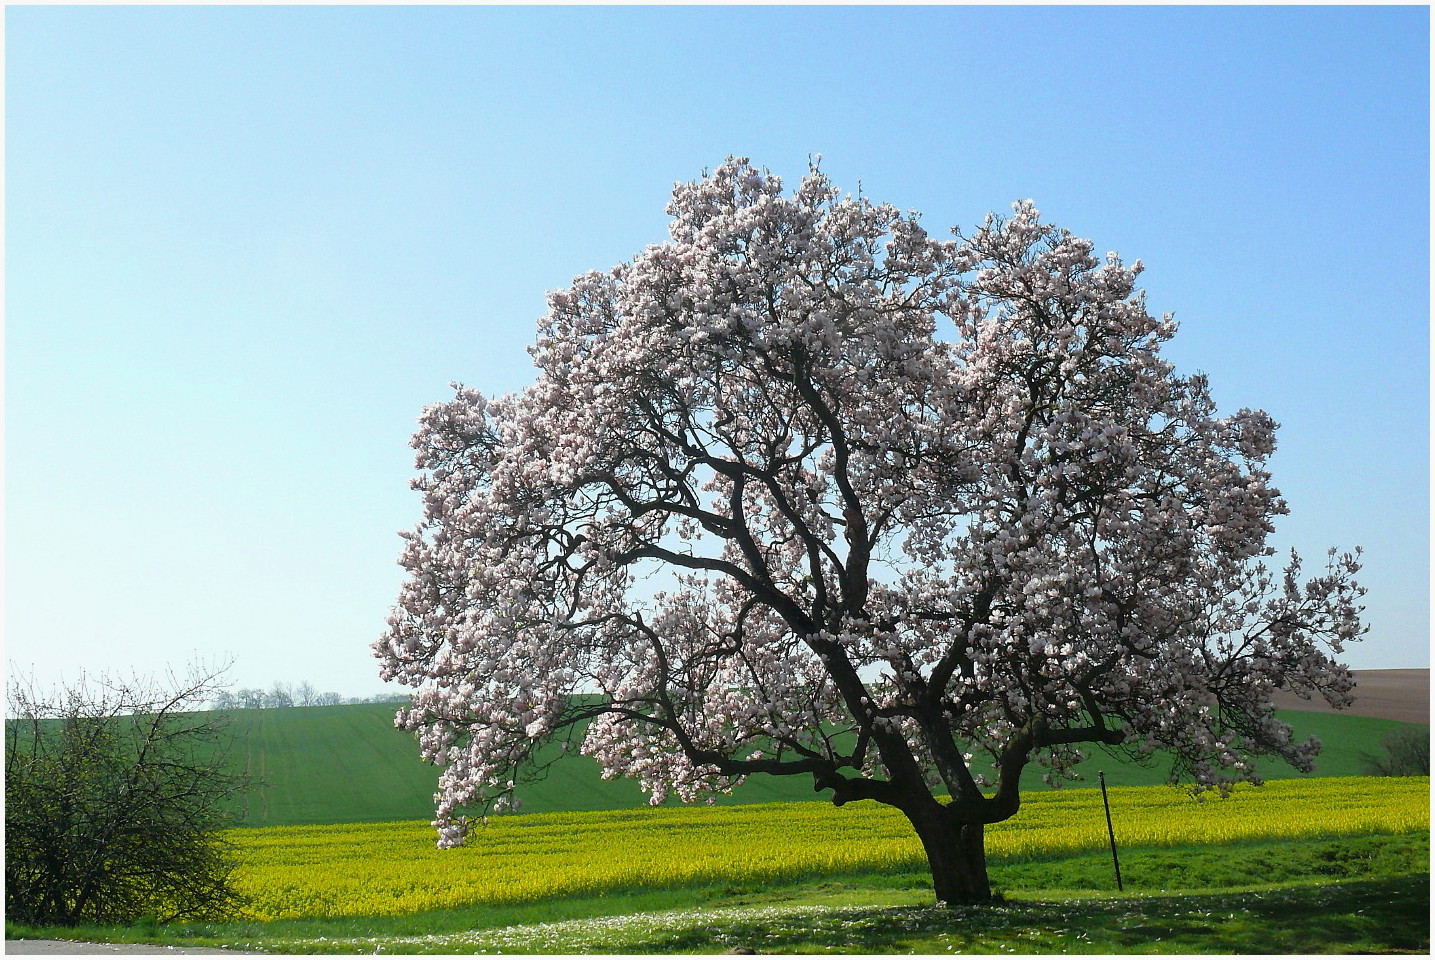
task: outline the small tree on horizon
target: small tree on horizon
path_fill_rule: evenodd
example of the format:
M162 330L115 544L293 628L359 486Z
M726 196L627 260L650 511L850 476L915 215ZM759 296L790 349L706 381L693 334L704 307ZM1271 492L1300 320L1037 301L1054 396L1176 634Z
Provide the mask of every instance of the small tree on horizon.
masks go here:
M292 707L296 704L293 691L289 685L276 680L264 697L263 706L267 708L283 708Z
M264 690L257 688L241 688L235 693L234 702L236 707L242 709L259 709L265 707L266 695Z
M1037 759L1061 779L1090 744L1140 759L1166 750L1173 774L1203 791L1258 780L1250 759L1267 754L1309 771L1319 742L1298 743L1273 713L1272 693L1290 689L1344 706L1353 681L1332 656L1361 635L1358 549L1307 580L1294 553L1283 572L1266 566L1273 518L1288 511L1265 468L1277 425L1259 410L1218 417L1204 375L1179 376L1159 353L1177 325L1149 315L1132 266L1041 220L1030 202L948 241L930 237L913 214L838 193L814 166L789 196L778 178L737 159L673 191L669 241L550 295L533 354L538 379L521 393L491 399L460 385L453 400L425 409L414 441L424 513L401 558L409 575L376 653L383 677L417 688L399 723L417 733L422 757L443 767L436 813L440 846L461 843L468 826L460 811L509 805L540 744L586 725L581 747L609 774L636 778L655 804L672 794L692 802L757 773L806 776L837 805L869 798L901 809L922 842L941 903L989 899L983 828L1018 813L1022 769Z

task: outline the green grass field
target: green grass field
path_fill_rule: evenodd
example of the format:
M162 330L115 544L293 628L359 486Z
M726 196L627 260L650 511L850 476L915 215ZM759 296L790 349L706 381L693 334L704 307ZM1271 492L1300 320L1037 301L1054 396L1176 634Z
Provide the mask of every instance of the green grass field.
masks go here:
M413 737L393 727L394 704L365 704L236 711L232 714L237 763L260 781L234 803L237 823L247 826L322 824L431 819L437 769L420 762ZM631 780L602 780L595 760L573 754L554 764L545 780L522 788L523 812L539 813L612 810L645 806L646 798ZM1282 712L1299 737L1318 736L1324 745L1314 776L1357 776L1365 773L1359 753L1377 752L1380 739L1389 731L1410 725L1365 717L1303 712ZM753 777L721 803L765 803L826 799L812 790L809 779L762 776ZM1103 770L1110 786L1139 786L1165 782L1166 767L1124 764L1099 751L1078 767L1084 778L1071 786L1095 785L1097 770ZM1259 768L1265 777L1275 779L1302 776L1289 768L1268 761ZM1041 770L1032 766L1022 778L1025 790L1042 790Z
M723 870L662 884L619 885L581 895L558 891L532 902L474 903L394 915L392 905L373 914L337 916L302 910L284 919L38 930L7 924L7 937L207 946L280 953L719 953L739 948L782 953L932 954L954 952L1039 954L1429 952L1429 815L1418 828L1352 825L1339 803L1318 817L1291 809L1291 836L1279 840L1223 837L1202 831L1199 847L1144 842L1114 791L1126 891L1116 893L1101 831L1077 850L1014 856L991 843L991 882L1006 898L992 905L949 910L933 907L929 878L912 863L809 875L780 871L766 878ZM392 703L234 712L235 762L262 781L235 803L239 822L253 827L429 820L437 770L419 762L412 737L392 727ZM526 812L594 811L573 817L669 817L667 812L602 814L647 806L634 783L602 780L592 760L570 756L524 794ZM1364 774L1361 753L1377 753L1384 734L1409 725L1354 716L1291 712L1283 715L1300 736L1318 735L1325 744L1316 777ZM737 804L822 799L800 778L755 778L723 802ZM1100 753L1082 765L1087 778L1072 785L1092 787L1099 768L1116 787L1161 783L1165 769L1124 765ZM329 862L306 840L289 859L296 876L347 877L356 870ZM593 832L583 821L543 851L555 856ZM426 857L439 858L425 824L407 824ZM1384 790L1356 804L1362 814L1394 798ZM1042 804L1033 802L1011 826L1026 830ZM751 845L736 837L732 849L735 864L750 859ZM252 843L284 842L281 831L255 830ZM427 879L448 888L446 865L434 864ZM1281 815L1274 791L1259 800L1261 811ZM1272 780L1296 777L1295 772L1268 765L1262 772ZM1094 790L1068 792L1060 802L1090 800ZM508 821L514 829L548 820L521 816ZM394 897L410 893L394 869ZM762 815L759 807L727 810L728 815ZM1034 769L1027 786L1045 792ZM1081 808L1099 820L1098 801Z

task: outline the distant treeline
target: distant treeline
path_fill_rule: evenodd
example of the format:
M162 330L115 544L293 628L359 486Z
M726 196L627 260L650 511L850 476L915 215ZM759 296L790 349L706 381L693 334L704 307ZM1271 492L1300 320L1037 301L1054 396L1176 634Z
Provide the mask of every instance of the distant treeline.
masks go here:
M409 698L407 694L399 693L381 694L365 697L346 697L331 691L320 692L311 683L303 682L295 686L276 681L269 689L243 688L222 691L210 701L212 708L218 710L276 708L304 706L325 706L366 703L407 702Z

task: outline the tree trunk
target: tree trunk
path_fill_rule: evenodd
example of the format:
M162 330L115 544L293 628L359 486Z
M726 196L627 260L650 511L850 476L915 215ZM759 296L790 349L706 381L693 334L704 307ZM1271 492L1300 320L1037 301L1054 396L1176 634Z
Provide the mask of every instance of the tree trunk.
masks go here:
M989 902L992 897L986 868L983 825L952 823L938 807L938 811L906 812L922 843L929 863L936 901L948 905Z

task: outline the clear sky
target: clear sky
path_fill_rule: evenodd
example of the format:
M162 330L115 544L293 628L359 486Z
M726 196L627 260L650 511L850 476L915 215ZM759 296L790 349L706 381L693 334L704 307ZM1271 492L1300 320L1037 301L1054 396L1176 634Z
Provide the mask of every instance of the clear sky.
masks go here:
M1053 221L1147 266L1148 305L1183 322L1169 355L1186 371L1206 370L1220 408L1263 407L1283 425L1272 471L1293 510L1272 541L1319 564L1328 545L1365 547L1370 638L1347 656L1355 668L1429 665L1429 14L1427 8L748 7L702 8L256 7L8 7L6 16L5 659L39 678L231 656L239 686L304 681L351 696L383 691L368 652L400 584L398 536L419 518L408 439L422 405L446 398L455 379L492 394L524 386L543 294L589 269L606 269L665 236L664 204L673 183L739 154L795 182L814 153L838 186L923 213L928 228L967 227L1027 196Z

